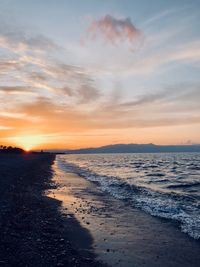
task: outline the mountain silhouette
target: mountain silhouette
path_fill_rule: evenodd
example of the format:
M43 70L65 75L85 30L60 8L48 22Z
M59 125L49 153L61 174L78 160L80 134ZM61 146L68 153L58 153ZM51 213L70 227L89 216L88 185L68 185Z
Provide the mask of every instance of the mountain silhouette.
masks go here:
M108 145L100 147L94 148L85 148L81 149L69 150L61 151L68 154L86 154L107 153L160 153L181 152L200 152L200 145L165 145L145 144L117 144L113 145Z

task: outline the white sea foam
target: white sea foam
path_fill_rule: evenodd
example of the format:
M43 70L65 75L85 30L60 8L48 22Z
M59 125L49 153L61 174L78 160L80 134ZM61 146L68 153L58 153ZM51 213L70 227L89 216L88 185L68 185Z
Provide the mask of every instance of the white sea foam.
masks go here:
M63 155L57 157L59 166L64 170L74 172L87 179L93 182L97 182L103 191L107 192L117 198L128 202L132 206L137 207L152 215L173 220L180 223L181 230L196 239L200 239L200 172L199 168L200 164L200 154L128 154L106 155L101 154L99 155Z

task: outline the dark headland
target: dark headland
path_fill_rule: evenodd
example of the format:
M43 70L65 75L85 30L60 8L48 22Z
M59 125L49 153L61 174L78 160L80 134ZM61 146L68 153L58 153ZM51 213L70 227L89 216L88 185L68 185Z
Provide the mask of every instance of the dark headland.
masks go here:
M52 175L51 166L55 158L55 154L45 153L25 153L21 150L3 151L1 148L0 159L0 254L0 266L22 267L69 266L102 266L102 264L95 261L95 256L91 248L92 239L88 231L81 227L75 218L67 219L60 211L61 202L55 199L46 196L45 191L56 186L51 182ZM70 241L70 236L73 231L75 229L74 234L78 235L79 239L83 241L74 248ZM89 251L84 253L80 251Z

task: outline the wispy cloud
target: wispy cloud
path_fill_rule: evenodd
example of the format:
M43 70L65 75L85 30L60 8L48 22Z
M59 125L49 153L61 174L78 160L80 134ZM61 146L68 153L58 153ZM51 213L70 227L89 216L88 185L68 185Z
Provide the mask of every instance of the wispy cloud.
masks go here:
M0 138L7 140L12 140L16 136L28 136L40 134L48 137L48 142L53 142L57 140L59 144L59 138L69 141L69 137L76 136L77 132L80 134L80 138L86 134L91 134L98 131L107 133L125 130L132 131L144 130L162 127L173 127L195 125L200 125L199 92L199 85L189 85L188 83L187 88L181 85L177 85L173 88L169 88L160 92L141 95L129 101L125 102L120 98L115 100L111 97L110 101L105 97L90 110L79 108L75 106L70 106L65 102L60 102L52 98L42 97L36 97L33 101L24 103L10 107L2 113L0 111L0 121L3 131L0 131ZM12 114L18 114L13 117Z
M33 88L22 86L0 86L0 93L11 94L25 94L29 93L33 94L35 93Z
M11 50L17 52L22 51L28 51L33 50L33 52L44 52L51 51L55 49L61 49L61 47L59 46L49 38L41 34L27 33L25 33L16 27L6 24L1 21L0 28L0 47Z
M177 113L180 107L186 111L188 112L191 108L196 110L200 112L200 108L198 104L200 96L200 84L177 84L175 85L165 89L160 90L157 92L147 93L143 95L135 96L134 100L121 103L118 105L122 108L133 108L137 107L141 108L148 107L146 108L153 107L160 107L160 110L162 110L163 106L173 105L173 110L173 111L177 109ZM171 112L172 110L170 109L167 111Z
M98 99L101 95L95 84L94 79L88 72L86 68L72 65L67 63L67 60L62 60L57 57L59 53L65 56L66 51L55 43L54 41L42 35L27 34L16 27L6 26L4 28L2 23L0 26L0 48L2 55L0 65L0 99L3 92L4 101L8 102L7 106L17 105L28 100L22 96L32 93L36 96L46 96L54 98L54 101L60 101L72 105L78 104L81 105L88 104ZM17 98L16 95L22 95L21 99ZM1 106L0 109L6 108Z

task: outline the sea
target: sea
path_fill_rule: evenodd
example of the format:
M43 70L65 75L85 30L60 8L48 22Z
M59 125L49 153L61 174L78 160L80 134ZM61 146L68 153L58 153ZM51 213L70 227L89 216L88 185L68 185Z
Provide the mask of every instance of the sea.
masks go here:
M177 223L181 231L196 239L200 239L200 153L130 153L126 154L101 154L57 155L58 166L64 171L75 173L94 183L103 191L122 201L126 202L128 206L140 209L153 216L172 220Z

